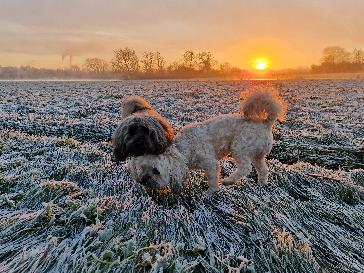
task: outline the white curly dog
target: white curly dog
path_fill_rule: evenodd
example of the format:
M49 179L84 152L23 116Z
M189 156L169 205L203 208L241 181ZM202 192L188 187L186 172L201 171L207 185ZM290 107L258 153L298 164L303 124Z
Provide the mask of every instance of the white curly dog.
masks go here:
M266 156L270 153L273 141L272 128L276 120L284 120L286 108L284 103L274 88L267 88L263 90L252 89L242 92L238 114L227 114L218 116L199 123L195 123L185 126L174 139L171 146L163 153L159 155L145 155L133 158L129 163L129 168L134 179L138 182L152 189L165 189L168 185L174 193L182 190L188 178L188 169L203 169L208 178L209 192L214 192L219 188L220 168L218 160L223 158L230 154L235 159L237 168L229 177L221 180L222 185L231 185L250 173L252 169L251 164L255 167L258 175L258 183L265 185L268 180L268 167L266 163Z

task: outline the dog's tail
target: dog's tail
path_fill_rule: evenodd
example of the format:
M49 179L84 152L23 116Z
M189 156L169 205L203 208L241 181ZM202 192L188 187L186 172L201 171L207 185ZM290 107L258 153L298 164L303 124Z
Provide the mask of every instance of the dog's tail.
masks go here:
M284 121L286 114L286 104L283 100L279 95L277 89L272 87L266 87L261 89L255 88L249 88L241 93L240 98L239 112L245 120L256 121L262 121L266 123L270 126L272 126L275 120Z

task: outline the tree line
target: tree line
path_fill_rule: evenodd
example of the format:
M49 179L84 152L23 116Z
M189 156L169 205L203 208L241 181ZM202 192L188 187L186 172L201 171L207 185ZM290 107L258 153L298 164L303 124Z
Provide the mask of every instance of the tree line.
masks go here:
M109 63L105 60L98 58L90 58L86 59L83 68L90 73L98 74L107 72L111 72L126 78L180 78L203 77L235 77L239 78L251 75L248 71L233 67L227 62L223 63L218 66L218 62L211 52L206 51L198 52L191 50L186 50L182 55L180 60L168 63L163 55L158 51L144 51L140 57L133 49L126 47L114 51L114 57Z
M313 73L327 73L350 72L364 72L364 51L360 49L355 49L351 52L347 51L345 48L337 46L332 46L324 49L322 53L321 63L318 65L312 65L311 69Z
M73 65L65 69L55 69L35 68L30 66L16 67L2 67L0 63L0 79L80 79L84 78L97 79L160 79L199 78L215 78L242 79L251 79L263 76L232 66L228 62L219 63L211 52L207 51L196 52L192 50L187 50L176 60L168 63L163 55L158 51L146 51L139 55L131 48L126 47L114 50L112 59L109 61L97 57L87 58L81 66ZM323 49L321 61L319 65L312 65L311 68L289 69L275 71L271 70L266 72L264 77L269 78L290 77L307 74L316 73L359 72L364 72L364 52L360 49L355 49L351 52L339 46L333 46Z
M219 64L215 57L211 52L207 51L196 52L192 50L187 50L180 56L179 60L168 63L163 55L158 51L146 51L139 55L132 48L127 47L114 50L113 58L109 61L98 57L87 58L81 66L76 65L72 65L65 69L50 69L36 68L28 66L20 67L0 67L0 78L7 79L16 78L20 79L33 78L48 78L61 79L65 78L69 79L76 78L115 79L139 79L198 78L210 78L215 77L219 78L242 79L251 78L255 76L250 71L231 66L227 61Z

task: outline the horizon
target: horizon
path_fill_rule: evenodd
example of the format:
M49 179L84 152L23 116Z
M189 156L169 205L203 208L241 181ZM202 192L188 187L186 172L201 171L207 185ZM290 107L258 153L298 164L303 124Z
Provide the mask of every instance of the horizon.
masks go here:
M322 51L325 47L338 45L348 49L361 48L364 43L364 38L359 31L364 26L360 10L364 10L364 3L355 1L308 1L304 3L297 1L293 2L285 0L278 4L263 0L244 4L238 1L202 1L197 5L192 1L153 1L125 2L91 0L93 1L78 0L66 3L62 1L48 2L38 0L24 1L14 1L4 0L0 12L0 66L29 66L54 69L65 68L68 62L62 64L62 55L72 55L73 64L81 66L86 58L99 57L109 61L113 58L113 50L128 47L133 48L139 56L145 51L159 51L168 62L178 61L185 50L204 51L211 51L220 63L228 62L233 66L243 69L254 70L251 63L262 57L269 61L270 69L275 70L302 67L307 67L320 61ZM340 14L340 21L336 14Z

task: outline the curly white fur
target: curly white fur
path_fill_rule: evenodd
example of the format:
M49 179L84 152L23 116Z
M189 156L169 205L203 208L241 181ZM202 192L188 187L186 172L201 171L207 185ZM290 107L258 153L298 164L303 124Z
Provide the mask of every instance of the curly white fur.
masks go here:
M269 90L255 90L240 103L239 114L231 114L221 115L201 123L196 123L185 126L175 138L172 146L167 149L165 153L157 156L152 155L136 157L130 163L133 177L137 180L146 174L150 175L156 169L165 175L154 174L153 183L157 188L177 183L182 184L187 176L188 168L204 170L208 178L209 190L214 191L218 189L220 172L219 160L231 153L236 162L237 168L229 177L222 180L222 184L229 185L234 183L251 172L251 164L253 164L258 174L258 182L265 185L268 180L268 168L265 157L271 150L273 141L272 126L277 117L284 117L285 111L282 100ZM179 153L183 156L176 157L172 155Z

